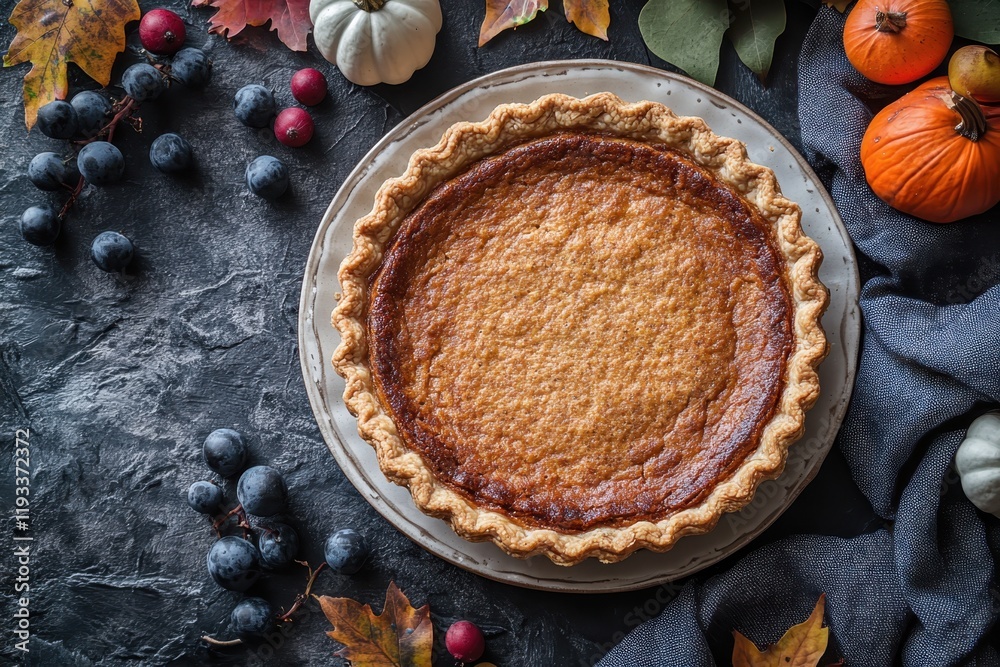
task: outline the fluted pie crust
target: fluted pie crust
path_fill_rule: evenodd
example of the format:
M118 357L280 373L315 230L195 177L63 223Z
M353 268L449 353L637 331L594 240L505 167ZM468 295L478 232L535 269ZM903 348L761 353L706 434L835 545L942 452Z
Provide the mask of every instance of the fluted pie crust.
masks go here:
M354 246L339 270L342 293L332 319L342 338L332 363L346 381L345 402L388 479L409 487L417 506L472 541L490 540L513 556L543 555L568 566L590 557L619 562L637 549L668 550L680 537L710 531L722 515L747 505L761 481L781 474L789 447L803 433L805 413L820 395L816 369L828 351L820 320L829 296L817 275L822 251L802 232L799 207L782 196L772 170L749 162L743 143L714 135L700 118L679 117L657 102L626 103L610 93L578 99L556 93L527 104L501 105L480 123L458 123L447 130L438 145L415 152L404 175L382 184L371 213L355 223Z

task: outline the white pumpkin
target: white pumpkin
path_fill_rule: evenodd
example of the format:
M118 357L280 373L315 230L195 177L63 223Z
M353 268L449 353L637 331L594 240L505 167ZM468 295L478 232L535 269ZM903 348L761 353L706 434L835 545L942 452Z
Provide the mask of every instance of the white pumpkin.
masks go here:
M400 84L410 79L414 72L427 64L433 54L437 34L443 24L439 0L311 0L309 8L315 43L323 56L338 67L348 80L358 85L372 85L380 83Z
M970 426L955 455L955 464L961 479L963 490L972 503L981 510L1000 517L1000 413L992 412L983 415L975 420Z

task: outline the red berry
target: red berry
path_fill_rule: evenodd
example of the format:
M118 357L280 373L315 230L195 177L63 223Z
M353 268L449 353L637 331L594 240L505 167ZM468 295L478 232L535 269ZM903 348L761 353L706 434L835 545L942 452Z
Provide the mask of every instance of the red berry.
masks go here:
M171 55L177 52L184 44L186 31L183 21L176 13L165 9L153 9L145 14L141 19L139 29L140 40L144 48L149 52L160 55Z
M312 138L314 131L314 123L308 112L297 107L283 109L277 116L274 125L274 133L279 142L287 146L298 147L305 145Z
M293 76L290 84L292 95L298 102L310 106L318 105L325 97L327 93L327 81L321 72L311 67L297 71Z
M447 649L455 659L464 662L471 662L479 659L485 651L485 639L478 627L471 622L462 620L452 624L446 634L445 640Z

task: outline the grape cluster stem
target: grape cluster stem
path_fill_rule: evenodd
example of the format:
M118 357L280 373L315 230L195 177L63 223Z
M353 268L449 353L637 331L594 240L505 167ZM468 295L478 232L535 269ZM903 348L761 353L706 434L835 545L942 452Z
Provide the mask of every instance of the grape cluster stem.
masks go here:
M291 616L302 606L309 597L314 584L319 574L327 565L324 560L314 571L305 561L296 561L305 566L309 572L309 576L305 590L302 594L297 595L292 605L288 611L278 617L278 620L282 622L292 622Z
M309 574L304 592L297 595L290 608L285 612L277 616L276 620L279 622L293 622L292 615L309 599L311 592L319 574L326 566L326 562L322 562L317 568L312 569L306 561L295 561L306 567ZM242 639L220 640L208 635L206 635L201 638L205 643L215 647L225 648L239 646L245 643Z
M218 537L221 537L221 526L233 516L238 516L238 526L242 530L244 539L249 540L252 536L252 530L246 513L242 504L239 504L222 517L213 522L213 527Z
M211 636L206 635L202 637L202 640L209 645L219 647L233 647L242 645L244 643L241 639L223 640L219 640Z
M132 115L138 105L134 99L126 95L121 101L119 110L105 126L93 137L75 142L79 146L85 145L104 137L106 141L112 142L116 128L123 120L128 119L132 120ZM62 222L75 203L85 184L85 180L81 174L75 187L72 188L71 193L68 199L60 210L58 216ZM141 122L132 122L137 128L141 127Z

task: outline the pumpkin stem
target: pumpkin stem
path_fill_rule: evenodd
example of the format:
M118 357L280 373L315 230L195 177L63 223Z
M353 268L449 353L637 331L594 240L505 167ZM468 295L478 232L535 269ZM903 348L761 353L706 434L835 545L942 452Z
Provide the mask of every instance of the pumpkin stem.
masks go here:
M353 0L354 4L360 9L367 12L374 12L380 10L387 0Z
M882 32L897 33L906 26L906 22L907 12L882 11L881 9L876 8L875 17L875 27L877 31Z
M960 114L961 120L955 127L955 131L971 141L976 142L986 133L988 125L982 108L977 101L970 97L965 97L953 91L948 101L950 106Z

